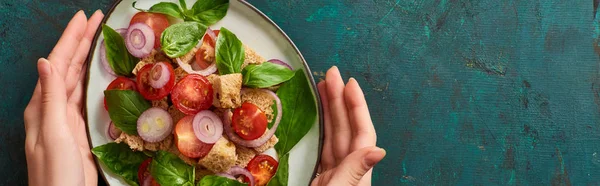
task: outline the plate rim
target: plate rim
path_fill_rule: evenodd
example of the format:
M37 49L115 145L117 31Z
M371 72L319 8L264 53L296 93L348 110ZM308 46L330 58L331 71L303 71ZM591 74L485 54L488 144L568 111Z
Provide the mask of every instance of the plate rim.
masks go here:
M316 176L321 159L324 140L324 122L321 98L313 76L307 62L298 48L285 32L273 21L266 15L257 8L245 0L235 0L249 8L259 15L266 21L276 28L279 33L284 37L293 48L296 53L300 58L305 69L304 73L308 78L311 85L314 91L316 98L318 113L319 141L317 159L310 180L314 180ZM84 116L87 137L90 150L93 149L88 117L88 106L87 101L90 76L90 68L96 48L99 37L102 32L101 27L110 17L116 8L123 0L116 0L111 4L109 9L106 13L96 32L86 59L85 65L86 71L86 79L84 83L84 92L82 112ZM107 180L106 175L103 171L97 157L92 155L98 171L105 183L109 186L111 185Z

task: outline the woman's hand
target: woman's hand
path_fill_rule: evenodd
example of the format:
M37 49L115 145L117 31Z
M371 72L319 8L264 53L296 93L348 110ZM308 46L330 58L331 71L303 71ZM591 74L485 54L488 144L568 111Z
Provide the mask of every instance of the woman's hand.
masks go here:
M60 39L48 57L48 61L42 57L37 63L39 79L31 99L24 113L26 136L25 146L28 169L29 185L71 185L75 186L86 185L97 185L97 172L87 139L82 111L82 105L84 90L83 86L85 74L84 65L95 34L104 16L101 11L96 11L88 21L83 11L79 11L69 23Z
M345 86L337 66L327 71L325 81L319 82L318 87L322 102L324 111L325 135L323 150L319 169L321 173L312 182L312 186L339 185L371 185L371 170L374 165L384 158L386 153L383 149L376 147L376 134L363 93L355 79L351 78Z

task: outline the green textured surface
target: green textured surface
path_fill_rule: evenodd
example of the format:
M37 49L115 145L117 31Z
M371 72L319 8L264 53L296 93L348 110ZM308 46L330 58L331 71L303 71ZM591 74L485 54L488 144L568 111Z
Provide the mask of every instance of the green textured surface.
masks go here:
M365 92L378 134L378 145L388 150L388 156L374 170L373 185L600 185L600 82L599 47L595 51L595 39L600 33L594 18L594 7L592 1L535 0L523 1L447 0L345 1L256 0L251 2L276 22L291 38L302 52L318 80L331 65L339 66L344 76L357 78ZM23 146L24 136L22 113L31 95L37 77L35 60L48 54L71 16L80 8L90 14L96 9L108 10L111 0L85 1L59 1L5 0L0 3L0 87L0 185L26 185L26 169Z

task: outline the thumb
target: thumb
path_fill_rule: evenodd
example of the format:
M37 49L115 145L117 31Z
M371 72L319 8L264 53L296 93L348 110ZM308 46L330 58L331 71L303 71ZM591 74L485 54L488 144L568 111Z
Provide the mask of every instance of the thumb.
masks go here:
M60 123L65 123L67 97L66 96L65 84L63 80L58 72L57 68L47 60L41 57L38 61L38 71L40 79L42 98L42 105L43 121L48 121Z
M386 151L380 148L376 147L366 147L349 154L336 168L336 172L331 179L330 183L337 185L357 185L363 176L376 164L383 159L386 154Z

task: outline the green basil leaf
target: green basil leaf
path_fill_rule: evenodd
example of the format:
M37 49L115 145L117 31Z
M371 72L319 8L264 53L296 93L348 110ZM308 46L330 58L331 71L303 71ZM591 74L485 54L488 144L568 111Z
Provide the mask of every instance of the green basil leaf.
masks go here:
M245 53L244 48L241 42L237 37L237 36L224 27L222 27L217 38L215 50L216 54L216 63L218 70L221 75L236 73L241 73L241 67L245 59Z
M128 51L126 47L125 42L122 36L114 30L107 25L103 25L102 28L104 38L104 42L106 49L106 55L108 62L110 66L117 75L125 76L129 77L133 75L132 71L139 60L139 59L131 55Z
M301 70L297 70L294 77L280 87L277 92L277 96L281 99L282 107L282 118L275 134L279 138L279 142L274 146L278 154L286 154L300 141L302 137L308 133L315 121L317 116L317 109L314 96L311 90L311 87L303 71Z
M161 36L161 46L166 55L172 58L176 58L185 55L195 47L203 36L206 31L207 27L205 25L195 22L185 22L172 25L165 29Z
M187 4L186 4L185 0L179 0L180 5L182 8L184 12L188 10L187 8Z
M288 185L289 163L289 154L285 154L279 158L279 162L278 169L276 173L272 179L271 179L267 185L268 186L286 186Z
M137 119L143 112L151 107L151 104L142 97L138 92L130 90L105 90L104 93L108 109L109 115L115 126L120 129L124 132L128 134L133 134L137 135Z
M269 62L266 62L259 65L249 65L245 67L242 71L243 77L243 85L253 88L265 88L269 87L285 82L289 80L293 77L295 73L291 70L281 65L274 64Z
M239 182L240 181L230 179L228 178L212 175L207 175L209 176L204 176L197 184L196 186L247 186L247 184Z
M137 175L140 164L149 157L142 152L132 151L127 144L123 143L113 143L115 142L96 147L91 150L93 154L97 157L99 161L107 167L111 172L120 176L130 185L137 186L139 181Z
M170 2L161 2L152 6L149 10L145 10L141 9L135 7L135 6L137 2L136 0L132 5L135 9L145 12L158 13L168 15L176 18L183 19L184 19L184 15L182 10L181 10L177 4Z
M160 185L167 185L190 186L194 186L194 174L195 168L187 164L177 156L169 152L163 151L158 151L153 158L151 163L150 170L151 174Z
M198 0L193 6L191 10L191 15L186 15L186 21L196 21L202 23L206 25L211 25L217 22L223 18L226 14L229 6L229 0Z

